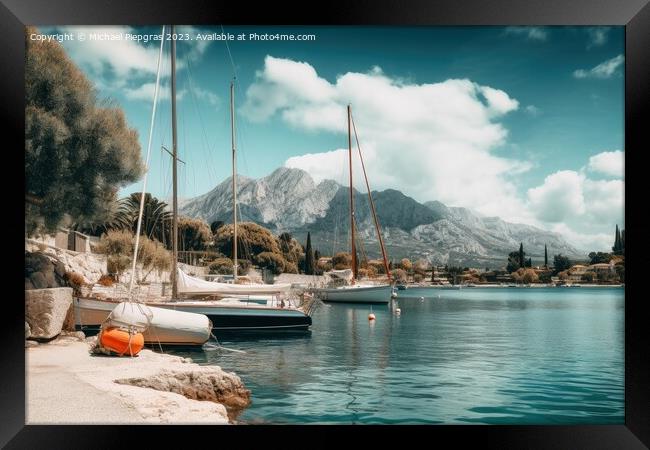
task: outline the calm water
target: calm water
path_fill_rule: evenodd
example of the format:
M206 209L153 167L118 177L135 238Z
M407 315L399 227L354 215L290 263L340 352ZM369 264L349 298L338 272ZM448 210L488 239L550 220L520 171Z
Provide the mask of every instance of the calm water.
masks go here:
M397 305L401 310L399 317L390 306L372 306L377 321L368 323L369 306L338 304L322 306L314 313L312 331L289 334L218 335L223 346L245 350L246 354L211 351L182 352L201 364L213 364L237 373L252 392L252 404L237 420L246 423L334 423L357 424L421 423L538 424L624 424L624 290L620 288L551 288L519 289L469 288L461 290L426 289L400 290Z

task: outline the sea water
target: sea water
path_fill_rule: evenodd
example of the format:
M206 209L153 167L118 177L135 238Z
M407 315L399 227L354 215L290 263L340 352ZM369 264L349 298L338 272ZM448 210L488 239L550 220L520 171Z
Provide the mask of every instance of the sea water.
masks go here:
M222 333L217 335L222 345L247 352L206 351L176 352L201 364L215 365L237 373L252 392L252 404L238 418L238 422L290 424L314 423L341 424L624 424L624 288L507 288L452 289L413 288L398 292L399 297L389 305L371 306L377 320L369 321L370 306L353 304L324 304L314 312L312 329L306 332Z

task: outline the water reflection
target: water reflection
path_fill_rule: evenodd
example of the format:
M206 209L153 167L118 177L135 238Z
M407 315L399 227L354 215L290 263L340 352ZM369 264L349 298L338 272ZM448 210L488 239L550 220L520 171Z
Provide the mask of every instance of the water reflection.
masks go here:
M334 304L319 308L314 313L311 333L220 333L218 338L224 346L245 350L246 354L222 352L200 352L188 355L204 364L215 364L239 374L253 394L253 403L239 419L246 422L309 423L623 423L623 290L497 289L451 290L439 293L409 289L388 305L372 305L375 321L368 321L369 305Z

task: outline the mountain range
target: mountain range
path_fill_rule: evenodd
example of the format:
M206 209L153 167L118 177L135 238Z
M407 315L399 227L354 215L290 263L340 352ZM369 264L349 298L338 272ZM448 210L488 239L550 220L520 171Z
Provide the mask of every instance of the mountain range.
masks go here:
M519 244L523 243L527 256L532 258L534 265L543 263L545 244L548 248L549 259L559 253L573 258L584 259L586 255L566 242L561 235L528 225L509 223L497 217L485 217L465 208L447 206L438 201L419 202L397 190L388 189L383 191L373 191L372 195L389 258L395 260L407 257L412 259L425 258L431 263L494 268L505 266L509 253L519 249ZM237 196L240 220L255 222L277 233L287 231L304 244L307 232L311 232L312 246L323 255L349 250L349 188L327 179L317 184L308 173L300 169L280 167L264 178L254 179L238 175L238 189ZM222 221L229 223L232 219L232 179L228 178L207 193L185 201L181 207L182 214L211 222ZM380 253L367 193L354 190L356 224L361 243L360 253L364 253L370 258L380 257Z

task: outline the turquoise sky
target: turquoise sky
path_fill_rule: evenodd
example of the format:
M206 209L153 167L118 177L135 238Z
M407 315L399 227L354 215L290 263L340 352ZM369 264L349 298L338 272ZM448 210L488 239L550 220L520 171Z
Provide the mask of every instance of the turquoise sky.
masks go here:
M624 150L624 27L599 27L293 27L223 26L226 33L285 33L317 35L315 42L241 41L205 43L178 42L177 70L179 150L181 156L179 195L184 198L203 194L230 175L229 85L235 71L240 174L257 178L268 174L292 157L346 147L346 135L323 127L311 129L288 122L279 109L261 122L242 112L249 88L263 77L266 56L309 64L320 78L335 86L339 76L348 73L368 74L378 65L383 75L401 86L418 86L440 83L450 79L464 79L502 91L519 106L491 120L507 131L507 136L496 145L487 146L490 157L503 158L529 165L529 169L501 174L508 182L514 196L527 208L531 223L561 232L585 235L585 244L605 246L604 235L613 235L614 222L622 224L622 191L610 192L603 195L620 199L616 214L594 213L602 207L589 207L590 196L610 187L604 182L623 179L623 172L588 170L590 158L602 153ZM129 124L138 130L144 155L152 106L151 98L136 92L145 84L155 82L155 63L159 42L142 43L130 42L94 44L76 40L62 43L73 59L97 85L99 97L112 99L125 110ZM561 220L540 216L546 192L554 192L552 175L569 171L591 183L583 193L584 217L564 215ZM169 97L160 99L147 191L166 199L171 191L169 158L159 147L172 144ZM397 177L394 186L421 201L441 199L448 204L478 208L473 202L463 203L463 194L437 198L437 190L409 191L405 177ZM221 32L221 26L209 27L178 27L178 33ZM159 34L160 27L116 27L138 34ZM168 92L169 48L166 44L163 65L163 88ZM90 30L90 27L43 27L44 32ZM123 187L121 194L142 190L141 183ZM484 213L508 217L508 213L488 208ZM149 70L140 54L150 57ZM533 195L528 190L545 188ZM272 83L262 87L272 90Z

